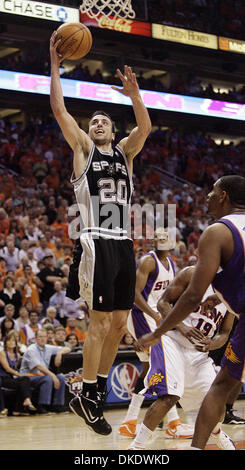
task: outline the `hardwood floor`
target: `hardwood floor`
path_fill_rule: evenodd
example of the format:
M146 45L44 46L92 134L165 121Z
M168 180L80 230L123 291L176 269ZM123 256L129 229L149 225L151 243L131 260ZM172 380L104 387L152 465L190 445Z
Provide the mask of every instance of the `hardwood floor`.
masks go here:
M120 436L118 432L119 427L124 418L126 412L126 408L106 411L106 417L113 427L113 431L111 435L107 437L96 435L84 424L82 420L71 413L31 416L33 417L5 417L0 419L0 450L84 450L125 451L130 443L131 439ZM155 434L147 450L188 450L191 440L169 439L164 439L164 428L155 430ZM237 449L241 450L245 450L245 425L223 425L223 429L235 442ZM245 418L245 400L238 400L235 404L236 414ZM211 438L207 446L207 450L218 450ZM143 408L140 413L139 422L143 420L147 408ZM179 412L181 418L185 423L186 419L181 408ZM194 416L189 418L189 423L194 421Z

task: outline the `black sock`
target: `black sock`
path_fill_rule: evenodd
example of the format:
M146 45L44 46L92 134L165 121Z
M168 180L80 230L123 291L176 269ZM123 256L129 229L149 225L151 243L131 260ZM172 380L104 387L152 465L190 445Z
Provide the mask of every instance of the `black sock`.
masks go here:
M134 391L135 394L138 394L142 389L143 391L144 385L144 379L140 377L137 380Z
M233 407L233 405L231 404L226 404L226 412L230 412Z
M89 383L83 381L82 394L85 397L95 401L97 400L97 382Z
M106 375L106 377L98 375L97 376L98 392L105 393L106 393L107 389L107 381L108 377Z

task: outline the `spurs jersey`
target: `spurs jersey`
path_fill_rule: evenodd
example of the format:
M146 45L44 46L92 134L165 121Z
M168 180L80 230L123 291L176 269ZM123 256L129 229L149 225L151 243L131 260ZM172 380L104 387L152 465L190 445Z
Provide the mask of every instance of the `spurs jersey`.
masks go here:
M150 255L154 258L156 266L154 273L149 275L146 285L142 292L142 295L148 304L153 310L157 311L157 304L164 291L175 277L175 271L174 264L171 258L167 256L168 265L168 269L166 269L159 259L154 251L151 251L144 256ZM155 330L156 326L155 320L141 310L134 304L129 316L127 325L130 332L134 337L138 338L147 333Z
M227 310L226 306L222 302L215 307L212 311L204 312L202 307L200 304L195 311L189 314L183 321L184 324L189 327L193 327L199 329L206 337L211 338L213 337L216 331L220 326L226 314ZM177 330L170 330L165 334L175 340L181 345L191 349L196 348L193 344ZM202 302L211 295L214 295L214 291L211 285L210 285L205 293L203 297Z
M94 144L89 154L87 164L84 171L80 177L76 178L72 175L71 181L74 186L74 190L83 225L82 234L88 234L105 238L118 238L123 239L127 238L127 233L131 196L133 187L131 177L130 179L126 156L118 144L111 152L100 151Z
M228 215L216 221L225 224L232 232L234 243L234 251L231 259L227 265L223 269L220 267L212 282L213 288L221 300L223 302L227 305L227 309L234 314L238 315L241 313L245 313L245 213L237 213Z

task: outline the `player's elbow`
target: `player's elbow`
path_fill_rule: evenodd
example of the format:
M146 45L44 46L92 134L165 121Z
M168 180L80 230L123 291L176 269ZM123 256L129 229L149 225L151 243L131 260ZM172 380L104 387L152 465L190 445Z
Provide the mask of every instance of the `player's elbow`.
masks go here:
M198 292L190 289L188 290L187 290L185 294L189 304L193 311L197 308L202 301L203 295L201 292Z

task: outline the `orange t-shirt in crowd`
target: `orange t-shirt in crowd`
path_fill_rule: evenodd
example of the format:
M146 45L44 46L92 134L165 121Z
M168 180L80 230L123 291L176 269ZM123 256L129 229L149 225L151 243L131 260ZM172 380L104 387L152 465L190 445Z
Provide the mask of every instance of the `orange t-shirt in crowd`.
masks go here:
M67 335L68 335L72 333L76 334L76 335L78 339L78 341L84 341L86 337L87 333L87 332L86 330L83 334L80 329L74 328L76 329L72 330L68 327L64 328L66 329Z

